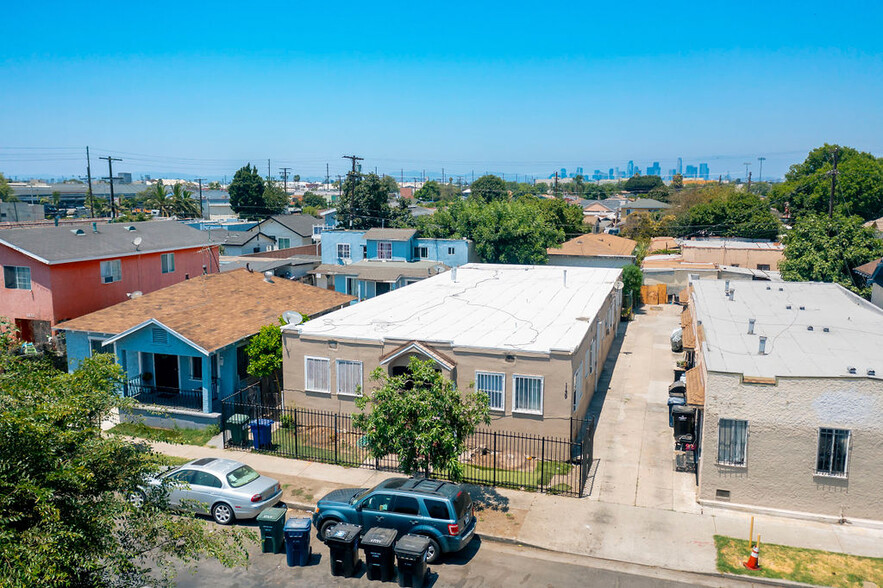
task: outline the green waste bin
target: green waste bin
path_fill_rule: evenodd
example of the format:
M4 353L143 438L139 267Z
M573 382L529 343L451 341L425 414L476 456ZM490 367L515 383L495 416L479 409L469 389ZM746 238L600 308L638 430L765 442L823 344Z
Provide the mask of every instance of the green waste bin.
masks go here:
M227 427L230 431L231 435L231 444L238 446L243 446L248 443L249 417L243 414L232 414L227 421Z
M284 528L287 512L287 508L274 507L265 510L257 517L257 521L260 527L262 543L262 552L267 553L282 553L284 545Z

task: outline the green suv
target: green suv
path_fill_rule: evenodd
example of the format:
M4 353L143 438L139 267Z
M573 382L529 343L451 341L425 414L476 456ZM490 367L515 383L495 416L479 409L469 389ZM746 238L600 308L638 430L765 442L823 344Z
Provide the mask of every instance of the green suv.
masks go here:
M318 501L312 519L320 539L325 540L333 526L340 522L361 525L363 534L374 527L395 528L399 537L410 533L425 536L431 541L426 557L427 562L433 563L444 553L456 552L464 548L474 536L476 524L471 496L463 487L452 483L422 478L391 478L370 489L358 488L334 490Z

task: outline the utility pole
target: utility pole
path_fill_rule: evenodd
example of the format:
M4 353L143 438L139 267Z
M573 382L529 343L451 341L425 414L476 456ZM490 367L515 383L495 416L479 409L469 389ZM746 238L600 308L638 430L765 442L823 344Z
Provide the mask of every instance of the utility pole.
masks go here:
M749 171L748 175L747 190L750 194L751 182L752 176L752 172Z
M445 170L443 166L442 171L442 183L445 184L447 183L445 174Z
M745 168L745 176L747 177L749 173L748 169L751 164L751 162L744 162Z
M554 188L553 193L554 191L554 195L557 199L558 193L558 171L555 172L554 183Z
M110 156L106 157L100 157L99 159L107 160L109 168L109 177L103 179L109 180L110 186L111 216L112 219L116 217L115 198L114 193L113 184L112 161L123 161L119 158L114 158Z
M341 158L351 159L352 168L350 173L352 177L350 192L351 200L354 196L355 184L356 166L358 161L364 160L364 158L353 155L346 155ZM342 191L341 194L342 197Z
M354 175L356 172L356 162L364 160L364 158L353 155L345 155L341 158L350 159L352 164L352 169L351 171Z
M268 169L268 174L267 179L269 180L271 177L271 164L270 159L269 157L267 161Z
M284 191L286 195L286 199L288 197L287 188L287 181L288 173L291 168L287 167L281 167L280 170L282 174L283 178L284 186Z
M92 189L91 167L90 158L89 148L87 145L86 149L87 161L87 170L88 192L90 211L90 216L94 219L94 197Z
M838 173L837 166L837 161L838 151L836 148L832 154L833 161L833 165L832 170L828 172L831 176L831 187L829 201L829 205L828 209L829 219L833 219L833 204L835 192L836 181L836 177Z
M759 162L759 175L758 182L762 182L762 167L763 163L766 159L767 158L762 156L757 158Z
M202 178L197 178L196 181L198 182L199 190L200 212L201 218L205 219L205 215L204 210L203 201L202 182L206 179Z
M327 162L326 165L326 174L325 179L326 189L328 189L330 182L329 168L329 164Z

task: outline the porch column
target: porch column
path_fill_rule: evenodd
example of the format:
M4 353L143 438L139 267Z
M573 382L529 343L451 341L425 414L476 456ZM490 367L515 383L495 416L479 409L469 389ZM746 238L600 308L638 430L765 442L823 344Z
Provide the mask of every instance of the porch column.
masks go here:
M213 412L212 385L211 360L210 354L202 357L202 409L204 413L209 413Z

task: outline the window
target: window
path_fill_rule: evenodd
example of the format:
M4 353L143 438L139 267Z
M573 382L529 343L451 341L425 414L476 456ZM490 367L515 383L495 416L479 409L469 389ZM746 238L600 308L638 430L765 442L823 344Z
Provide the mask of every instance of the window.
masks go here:
M513 412L520 412L536 414L542 414L543 406L543 378L536 376L525 376L515 375L513 378Z
M576 411L580 403L583 391L583 363L581 362L573 377L572 400L572 410Z
M345 284L346 294L354 296L358 296L358 291L357 282L356 278L350 277L345 277Z
M89 339L90 349L90 357L100 353L105 353L110 351L106 349L103 346L104 339L91 338Z
M277 239L277 249L283 249L290 248L291 244L291 242L290 238L284 238L280 237L278 238Z
M441 520L451 520L451 516L447 505L444 501L429 499L424 499L424 504L430 518Z
M323 225L313 225L312 230L312 234L313 238L315 238L320 237L324 227Z
M378 242L377 255L378 259L392 259L392 242Z
M420 259L424 259L428 258L428 247L424 246L419 246L414 248L414 257Z
M403 496L399 495L395 497L392 512L410 515L420 515L419 504L416 497L410 496Z
M597 362L597 339L593 338L591 342L590 349L589 374L594 374L594 368ZM600 328L600 322L599 325Z
M447 249L447 254L450 255L454 255L455 253L455 248L449 246Z
M243 465L226 475L228 484L233 488L237 488L245 485L255 480L260 477L260 474L248 465Z
M29 267L21 266L4 266L4 284L7 289L16 289L31 290L31 272Z
M377 511L381 512L388 511L390 506L393 501L394 495L388 494L374 494L368 498L362 503L362 507L364 510Z
M167 253L161 255L162 274L173 273L175 270L174 253Z
M309 357L305 357L305 390L310 391L330 393L330 360L326 358Z
M117 259L116 260L102 261L100 263L101 282L105 284L121 281L121 260Z
M757 264L757 269L760 270L765 271L769 271L770 269L770 265L768 264Z
M202 371L202 357L191 357L191 380L201 380L203 376Z
M841 477L845 477L847 473L848 451L850 436L850 431L846 430L827 428L819 429L816 474Z
M489 399L489 409L503 411L504 409L505 396L504 383L504 374L500 373L476 372L476 389L487 394Z
M337 370L337 394L356 396L354 395L361 395L362 377L362 362L358 361L342 360L336 360Z
M337 257L343 259L351 259L350 244L346 243L337 243Z
M363 258L367 258L367 245L363 244L361 247L362 251L362 256Z
M190 484L216 488L221 488L222 486L221 480L212 474L201 471L194 471Z
M747 452L746 452L748 429L748 421L728 419L719 419L718 455L717 460L719 464L735 466L745 466Z
M247 367L248 365L248 359L246 351L246 346L241 346L236 349L237 359L237 375L240 380L246 380L248 377Z

